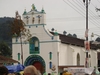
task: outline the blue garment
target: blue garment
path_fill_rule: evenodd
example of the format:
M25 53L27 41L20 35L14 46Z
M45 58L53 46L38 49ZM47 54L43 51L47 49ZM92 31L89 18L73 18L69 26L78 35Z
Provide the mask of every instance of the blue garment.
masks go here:
M10 65L5 67L8 69L9 73L20 72L18 71L23 71L25 67L23 65L20 64L16 65Z

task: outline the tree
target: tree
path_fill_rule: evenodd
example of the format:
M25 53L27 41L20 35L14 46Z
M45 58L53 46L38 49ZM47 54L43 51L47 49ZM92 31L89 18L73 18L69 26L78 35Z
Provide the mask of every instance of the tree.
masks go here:
M11 25L11 35L14 37L16 37L20 39L21 45L21 53L22 65L23 63L23 53L22 40L22 36L26 37L27 38L26 41L30 41L28 40L32 37L31 36L29 29L27 29L25 28L25 24L21 19L20 15L18 14L18 10L16 13L16 16L14 20Z
M30 39L31 35L29 29L27 29L25 28L25 24L21 19L20 15L18 14L18 10L16 13L16 16L14 20L11 24L11 33L12 37L20 37L20 39L22 35L23 36L27 37L27 40Z
M12 51L10 47L4 42L0 42L0 55L7 57L11 57L12 55Z
M10 30L10 26L8 26L12 24L11 23L14 19L15 18L5 17L4 18L0 18L0 33L1 31L0 36L0 42L4 41L5 42L10 46L11 49L12 47L12 43L11 45L12 41L12 36L9 34Z

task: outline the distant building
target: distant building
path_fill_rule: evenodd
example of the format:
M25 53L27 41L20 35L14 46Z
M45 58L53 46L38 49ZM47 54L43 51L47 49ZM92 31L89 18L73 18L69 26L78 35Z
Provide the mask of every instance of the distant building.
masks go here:
M34 4L32 5L32 9L28 12L25 10L22 16L23 16L23 21L26 25L26 28L29 29L32 35L32 37L29 42L24 42L25 39L22 39L22 51L24 52L21 52L21 44L20 39L15 38L12 39L13 43L12 47L13 53L13 59L17 60L21 63L22 63L21 54L23 55L23 63L25 66L32 65L33 65L42 73L47 72L45 73L57 72L57 73L62 71L64 68L69 67L84 67L85 65L85 58L86 56L84 44L84 40L72 37L57 33L56 31L52 32L51 32L46 29L45 30L46 20L46 14L43 8L42 9L41 11L37 11L37 10ZM97 52L94 45L90 44L91 45L90 50L88 56L89 54L89 66L92 67L97 66ZM17 41L15 40L17 39Z

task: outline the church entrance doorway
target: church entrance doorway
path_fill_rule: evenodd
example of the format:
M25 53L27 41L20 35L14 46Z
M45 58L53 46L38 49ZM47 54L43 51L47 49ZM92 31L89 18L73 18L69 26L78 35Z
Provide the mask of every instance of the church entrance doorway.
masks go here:
M32 55L30 56L26 59L24 64L25 66L32 65L36 67L37 69L38 70L39 70L42 75L44 73L46 68L45 67L45 62L43 58L41 56L37 55Z
M42 62L37 61L32 64L37 68L38 72L39 70L41 74L42 73L43 75L44 69L44 68L42 64L40 63Z

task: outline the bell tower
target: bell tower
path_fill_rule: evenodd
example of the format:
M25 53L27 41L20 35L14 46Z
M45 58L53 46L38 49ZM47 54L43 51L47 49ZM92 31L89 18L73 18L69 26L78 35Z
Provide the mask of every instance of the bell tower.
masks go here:
M22 16L23 16L23 22L27 25L45 25L46 24L46 20L45 15L46 14L43 8L42 9L41 11L37 11L37 10L34 4L32 4L32 8L28 13L25 8L24 12Z

